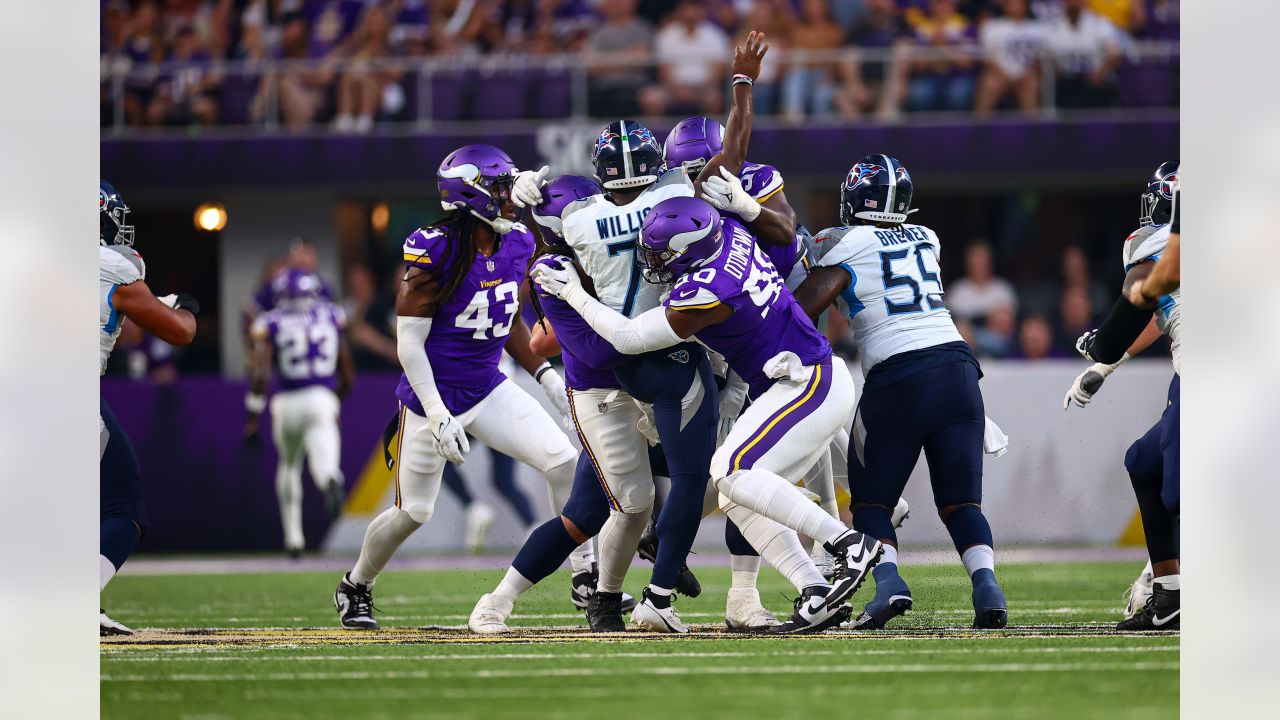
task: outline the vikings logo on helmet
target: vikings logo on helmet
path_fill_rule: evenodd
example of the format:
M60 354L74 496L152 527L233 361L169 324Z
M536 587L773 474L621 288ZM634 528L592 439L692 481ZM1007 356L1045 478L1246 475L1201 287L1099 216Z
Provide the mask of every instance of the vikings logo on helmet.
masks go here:
M592 154L593 161L597 158L602 150L609 145L612 140L621 138L618 134L607 128L597 139Z
M1166 199L1172 200L1175 192L1178 186L1178 172L1173 172L1168 175L1161 181L1158 192Z
M845 189L852 189L869 180L884 170L882 166L874 164L862 163L854 166L850 171L845 182Z

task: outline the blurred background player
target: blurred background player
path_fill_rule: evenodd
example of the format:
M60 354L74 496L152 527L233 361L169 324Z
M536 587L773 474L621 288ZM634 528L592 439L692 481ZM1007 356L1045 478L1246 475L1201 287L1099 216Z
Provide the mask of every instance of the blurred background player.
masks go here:
M155 297L145 281L145 264L134 248L134 226L126 221L129 209L116 189L107 181L100 181L100 374L104 373L125 317L143 330L172 345L185 345L194 340L199 304L193 297L183 294ZM100 591L104 589L146 533L149 523L140 493L140 469L132 444L108 406L100 399ZM133 631L100 611L100 635L128 635Z
M1178 160L1163 163L1150 178L1141 202L1140 227L1126 239L1122 258L1126 274L1122 292L1100 327L1079 337L1078 351L1095 364L1078 376L1064 402L1084 407L1116 368L1150 345L1157 336L1150 330L1153 314L1155 327L1171 339L1174 374L1169 386L1165 411L1151 429L1129 447L1124 460L1137 499L1150 561L1131 588L1125 619L1117 627L1121 630L1167 630L1180 628L1180 291L1176 288L1152 302L1136 305L1131 301L1134 285L1149 278L1169 243L1175 195L1178 190Z
M286 552L297 559L305 548L302 518L303 491L302 484L303 461L305 456L314 483L324 496L330 518L338 517L346 494L340 464L341 441L338 422L341 401L353 386L355 370L345 333L347 322L343 308L321 297L323 286L317 274L291 267L280 273L272 283L271 309L257 316L250 330L254 343L251 364L251 387L245 399L247 413L246 438L258 437L260 415L266 407L266 393L273 368L279 385L271 400L272 437L278 456L276 485Z
M463 508L465 516L464 544L467 551L473 553L481 552L486 548L487 534L495 518L495 511L489 504L477 498L470 488L467 477L452 463L446 463L443 470L443 484ZM522 533L530 532L536 520L530 500L515 481L515 460L508 456L489 447L490 473L493 486L510 506L520 522Z
M467 145L449 154L436 171L446 217L411 234L402 247L406 266L397 301L397 348L404 372L396 392L400 404L395 461L396 503L370 522L357 563L340 581L333 598L344 628L377 629L372 606L372 585L396 549L434 513L445 462L461 463L469 449L468 432L495 449L533 467L546 477L554 507L563 508L572 486L578 452L542 406L498 369L503 347L541 384L552 404L563 414L568 412L568 400L561 377L529 348L529 331L520 318L519 289L534 250L535 236L517 221L510 194L517 169L505 151L489 145ZM576 549L579 564L591 565L590 547Z
M985 414L980 386L981 369L943 304L939 263L940 243L932 229L907 223L914 188L906 167L888 155L868 155L852 167L840 189L840 227L825 229L815 237L822 254L796 296L813 319L837 300L863 350L861 362L866 378L857 410L848 457L854 528L884 542L885 556L875 571L876 593L854 625L874 630L912 607L910 590L898 572L897 537L891 517L923 449L938 510L973 584L974 628L1004 628L1007 622L1006 600L995 578L992 530L981 509Z

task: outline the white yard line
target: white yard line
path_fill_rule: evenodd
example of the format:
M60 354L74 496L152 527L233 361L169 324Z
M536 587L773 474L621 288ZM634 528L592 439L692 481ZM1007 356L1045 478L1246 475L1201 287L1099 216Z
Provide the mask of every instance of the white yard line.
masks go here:
M1177 646L1092 646L1076 648L1064 647L1040 648L1007 647L997 648L946 647L892 650L878 649L867 650L852 648L842 652L827 650L760 652L647 652L462 654L456 653L436 655L284 655L257 650L239 655L233 651L220 650L220 654L153 654L142 655L124 654L109 655L111 662L229 662L252 661L287 662L349 662L380 661L422 663L453 661L580 660L695 658L739 658L861 656L909 655L1062 654L1159 653L1180 652Z
M984 673L1177 671L1181 665L1177 662L1139 662L1135 663L1032 663L942 664L826 665L652 667L508 669L449 671L403 671L285 672L234 674L125 674L105 673L100 676L101 682L189 682L194 683L332 681L395 679L415 680L574 677L598 678L602 676L634 677L645 676L727 675L734 676L767 675L882 674L927 673L948 673L967 674Z

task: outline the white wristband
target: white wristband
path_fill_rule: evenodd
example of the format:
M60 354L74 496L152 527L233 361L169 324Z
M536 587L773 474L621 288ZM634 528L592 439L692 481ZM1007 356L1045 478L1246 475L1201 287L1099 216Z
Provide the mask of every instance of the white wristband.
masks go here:
M246 394L245 399L245 407L248 412L256 414L260 414L266 409L266 399L264 395L251 392Z

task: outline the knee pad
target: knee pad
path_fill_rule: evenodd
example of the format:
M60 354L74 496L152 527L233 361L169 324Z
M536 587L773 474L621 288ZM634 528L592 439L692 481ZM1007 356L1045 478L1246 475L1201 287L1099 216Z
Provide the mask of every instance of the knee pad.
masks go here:
M400 507L400 516L409 521L415 523L418 527L429 521L432 516L435 508L424 502L413 502L411 503L403 503Z
M896 541L896 531L892 522L892 509L879 505L864 504L856 506L853 512L853 529L878 539L890 539Z
M647 481L633 481L625 483L624 487L618 489L614 499L617 505L617 509L628 514L650 513L654 504L655 494L655 487L651 479Z

